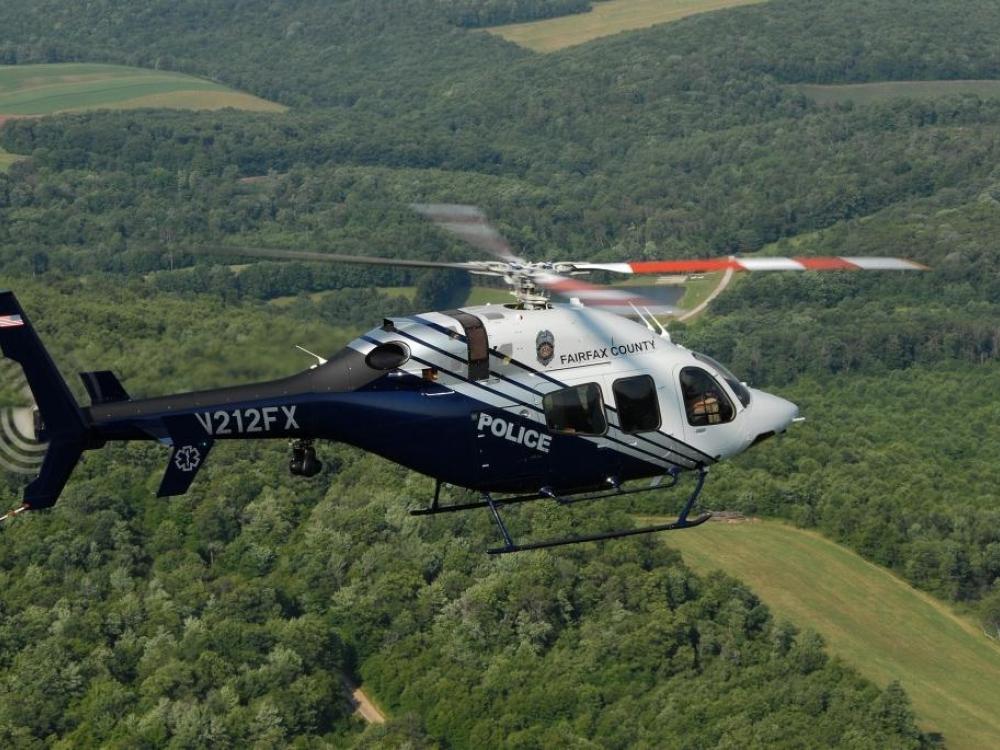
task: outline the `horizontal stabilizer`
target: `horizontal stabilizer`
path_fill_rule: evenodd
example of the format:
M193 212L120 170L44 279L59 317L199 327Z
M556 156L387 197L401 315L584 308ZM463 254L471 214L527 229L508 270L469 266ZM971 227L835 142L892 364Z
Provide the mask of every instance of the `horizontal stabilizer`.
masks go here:
M171 455L157 494L158 498L181 495L187 492L196 475L203 465L214 443L213 439L206 436L204 430L192 415L165 418L164 421L172 442Z
M110 371L81 372L80 377L91 399L92 405L97 405L131 400L129 396L116 376Z

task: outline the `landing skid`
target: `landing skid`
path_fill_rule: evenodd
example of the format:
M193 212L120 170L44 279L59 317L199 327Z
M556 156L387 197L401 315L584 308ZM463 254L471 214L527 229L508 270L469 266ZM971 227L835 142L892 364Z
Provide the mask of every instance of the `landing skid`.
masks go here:
M436 484L434 498L428 507L410 511L410 515L419 516L488 508L504 541L504 546L488 549L488 554L495 555L645 534L696 527L711 518L712 512L704 512L694 518L688 518L700 495L707 475L707 468L701 467L694 487L677 519L670 523L616 530L589 535L574 536L521 544L515 543L499 512L504 506L552 498L561 505L568 505L580 502L616 498L634 494L673 488L678 483L679 473L669 474L670 483L630 489L623 489L614 482L612 490L594 490L566 495L558 495L549 488L543 486L538 493L495 499L485 492L482 501L462 504L444 505L439 504L441 482Z

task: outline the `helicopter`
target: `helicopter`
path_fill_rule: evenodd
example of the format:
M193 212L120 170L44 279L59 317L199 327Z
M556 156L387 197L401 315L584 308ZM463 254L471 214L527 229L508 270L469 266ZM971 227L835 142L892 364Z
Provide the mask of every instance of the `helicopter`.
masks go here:
M518 256L477 207L451 204L421 204L413 207L446 231L494 257L487 261L437 262L258 248L227 249L242 256L451 269L501 278L511 287L512 302L387 318L328 358L307 351L317 362L308 369L277 380L134 400L110 370L80 373L91 405L79 406L12 291L0 293L0 350L20 365L36 403L35 440L47 447L38 474L23 490L23 503L0 519L54 506L83 453L112 441L157 440L171 450L157 496L184 495L218 440L281 439L289 441L291 475L313 478L323 469L315 448L316 440L342 441L435 479L434 492L426 506L409 511L418 516L484 509L490 513L503 543L486 551L493 555L699 526L712 516L708 511L692 516L710 467L785 431L801 417L795 403L746 385L717 360L674 343L657 317L676 312L628 291L585 282L578 277L596 271L620 274L662 274L753 271L906 271L927 269L914 261L885 257L728 258L629 262L528 261ZM563 505L671 489L688 473L695 481L678 517L670 523L519 543L512 537L501 511L512 504L547 500ZM443 503L442 486L463 488L479 495L475 502ZM570 298L568 303L552 303L552 293Z

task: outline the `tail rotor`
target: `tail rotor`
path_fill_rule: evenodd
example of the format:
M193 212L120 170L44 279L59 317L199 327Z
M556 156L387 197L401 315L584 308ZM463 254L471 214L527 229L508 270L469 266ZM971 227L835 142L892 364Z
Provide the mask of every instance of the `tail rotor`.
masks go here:
M1 517L0 522L24 510L46 508L54 505L84 450L102 443L91 436L77 403L13 293L0 291L0 350L6 358L1 366L19 368L35 403L40 420L35 419L36 409L26 407L8 411L6 418L0 413L0 462L17 473L36 475L35 479L25 487L22 506ZM43 425L37 435L32 425Z
M46 446L37 439L36 428L37 407L19 366L10 360L2 359L0 363L0 383L14 385L17 392L23 396L22 403L28 405L10 406L0 409L0 469L13 474L26 475L36 475L44 459Z

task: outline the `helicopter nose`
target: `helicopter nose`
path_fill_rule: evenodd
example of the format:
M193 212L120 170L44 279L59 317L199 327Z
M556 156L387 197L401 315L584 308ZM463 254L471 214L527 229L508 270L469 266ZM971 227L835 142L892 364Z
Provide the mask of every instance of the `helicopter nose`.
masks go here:
M751 389L751 405L749 411L749 430L752 444L756 444L767 438L783 432L799 417L799 407L787 400L762 391Z

